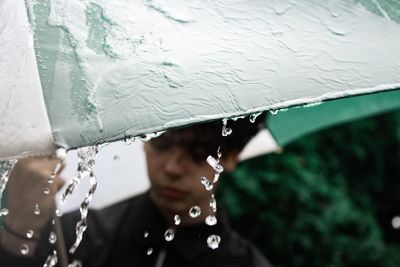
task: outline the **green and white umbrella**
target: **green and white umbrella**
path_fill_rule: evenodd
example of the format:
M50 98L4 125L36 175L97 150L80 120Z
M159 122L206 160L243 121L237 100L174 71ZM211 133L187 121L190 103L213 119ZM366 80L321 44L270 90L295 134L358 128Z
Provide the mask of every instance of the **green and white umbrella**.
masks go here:
M400 109L400 90L391 90L372 94L362 95L339 99L308 105L304 107L296 107L273 112L274 116L267 118L267 128L259 133L245 148L240 155L241 159L245 159L273 152L281 152L284 146L310 133L355 120Z
M56 147L75 148L163 130L168 128L269 110L276 110L329 100L392 90L400 87L400 6L396 1L382 0L348 0L320 1L316 0L278 1L255 0L251 1L219 0L212 1L144 0L140 1L116 0L1 0L0 8L0 160L40 154L53 154ZM295 113L308 112L303 108L278 113L277 118L287 116L287 125L281 123L283 136L304 132L310 123L295 124L291 122ZM340 113L336 107L319 113L332 116ZM398 98L398 91L393 91L394 96Z

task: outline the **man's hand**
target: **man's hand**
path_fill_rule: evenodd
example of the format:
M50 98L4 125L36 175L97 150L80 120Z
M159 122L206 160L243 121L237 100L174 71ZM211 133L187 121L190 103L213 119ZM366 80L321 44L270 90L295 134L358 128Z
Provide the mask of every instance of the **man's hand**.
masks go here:
M8 201L7 201L9 213L5 220L6 225L15 232L21 235L26 235L27 231L32 229L34 237L39 237L42 229L47 224L55 209L55 205L54 196L64 183L64 180L60 178L58 172L53 183L49 183L48 180L57 163L56 159L33 157L19 160L11 174L7 187L7 191ZM36 242L21 239L3 230L1 237L1 246L12 254L20 255L20 250L23 244L27 244L29 248L28 256L34 253L36 246ZM34 212L36 203L39 208L40 214ZM59 172L64 168L62 167Z

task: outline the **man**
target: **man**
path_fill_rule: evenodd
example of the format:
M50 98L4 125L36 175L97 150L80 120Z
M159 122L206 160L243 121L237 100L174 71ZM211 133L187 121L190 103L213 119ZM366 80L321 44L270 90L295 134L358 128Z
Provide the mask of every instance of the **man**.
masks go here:
M253 124L246 120L229 121L229 126L234 130L230 136L221 136L221 121L196 125L188 128L169 130L161 136L144 144L148 173L151 185L148 192L116 204L103 210L88 212L88 227L81 244L74 255L70 255L70 260L77 259L85 266L153 266L157 267L180 266L231 266L265 267L270 266L253 245L238 235L229 225L223 212L216 208L213 195L215 191L220 170L215 168L221 165L226 173L234 170L238 162L238 154L250 138L255 135L262 125L263 116ZM54 209L54 201L52 197L63 184L59 177L53 184L48 184L48 179L56 160L31 158L22 160L16 166L10 178L8 189L9 214L5 221L6 226L1 235L0 266L42 266L47 257L56 248L48 242L49 232L53 226L49 221ZM80 214L75 212L62 217L66 245L69 249L75 240L75 224L80 218ZM40 214L32 214L35 204L40 208ZM42 194L45 187L50 189L50 195ZM28 233L33 234L33 239L23 236ZM214 158L212 162L205 161L210 155ZM218 165L212 168L209 163Z

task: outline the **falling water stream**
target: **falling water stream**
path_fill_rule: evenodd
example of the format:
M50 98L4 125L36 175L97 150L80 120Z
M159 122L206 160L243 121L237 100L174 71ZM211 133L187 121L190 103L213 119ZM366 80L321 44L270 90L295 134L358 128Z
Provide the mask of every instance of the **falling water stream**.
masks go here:
M90 202L96 190L98 181L94 173L95 158L100 149L100 146L97 145L79 149L78 150L78 168L77 173L72 179L68 185L62 196L61 200L61 204L64 204L68 196L72 194L77 186L83 178L89 177L90 188L83 201L80 206L81 219L77 222L76 227L76 239L69 251L70 255L74 253L82 240L83 234L87 227L87 215Z

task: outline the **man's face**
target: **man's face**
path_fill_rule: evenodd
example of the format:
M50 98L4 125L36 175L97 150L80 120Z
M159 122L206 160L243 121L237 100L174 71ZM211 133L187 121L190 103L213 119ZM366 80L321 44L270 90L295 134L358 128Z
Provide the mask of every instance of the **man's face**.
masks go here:
M151 186L150 189L150 195L155 203L164 213L171 214L178 214L180 215L187 214L190 208L195 205L200 206L203 213L210 212L203 209L209 209L210 198L213 191L207 191L201 182L201 176L207 177L211 181L214 176L214 170L207 164L206 159L199 161L194 161L190 155L182 148L178 146L171 146L170 148L161 150L157 148L148 141L144 146L146 156L148 173Z

